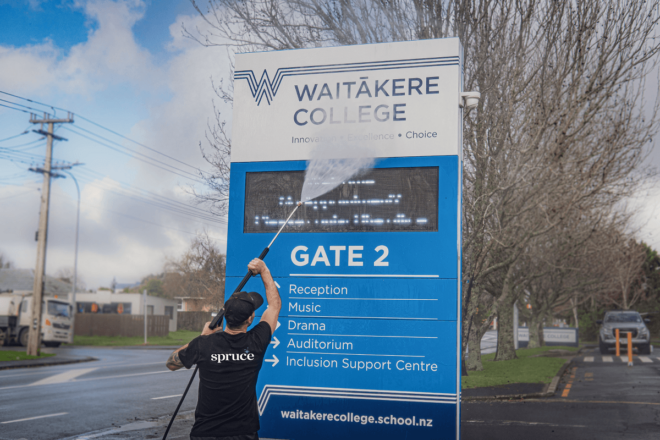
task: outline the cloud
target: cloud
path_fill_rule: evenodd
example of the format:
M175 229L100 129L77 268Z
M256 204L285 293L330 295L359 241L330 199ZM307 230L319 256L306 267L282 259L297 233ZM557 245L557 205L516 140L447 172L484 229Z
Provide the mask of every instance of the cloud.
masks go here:
M636 233L637 238L643 241L656 250L660 250L660 179L656 178L648 181L643 190L639 191L637 195L631 199L630 206L635 214L632 225Z
M182 20L190 26L204 25L198 16L181 16L170 26L171 40L164 42L171 54L168 59L157 63L152 54L137 43L131 27L145 14L144 2L133 0L119 1L96 0L75 3L91 21L87 40L66 50L49 41L18 47L0 46L0 82L2 89L50 103L49 96L61 96L80 105L72 109L85 115L103 105L113 113L139 115L144 119L136 119L131 131L118 130L151 147L187 163L201 167L205 165L197 147L199 141L203 139L208 118L213 116L211 77L219 78L227 74L228 59L224 49L207 49L181 35L180 27ZM203 230L205 222L149 204L132 193L131 197L120 196L115 193L125 193L125 185L110 177L91 178L83 166L79 172L82 194L80 225L79 271L90 288L109 284L114 276L121 282L134 282L149 274L161 271L166 257L180 255L188 245L193 233ZM19 196L28 189L27 181L23 184L0 186L0 210L10 205L12 214L4 219L0 234L0 250L20 267L34 267L36 252L34 237L39 217L39 184L31 183L32 192ZM76 203L72 195L72 183L68 178L55 180L52 193L47 268L49 274L73 266ZM190 202L180 183L187 180L128 158L118 168L113 161L123 157L101 147L84 149L92 156L90 162L107 157L109 161L101 171L120 175L119 179L149 190L169 200ZM135 89L133 96L109 103L102 98L116 89ZM131 148L190 172L195 172L182 164L171 161L127 142ZM209 230L210 236L222 238L226 235L224 227L215 226ZM126 169L137 170L134 179L121 174ZM74 135L66 135L72 139L66 146L81 141ZM218 239L218 244L223 250L227 242ZM104 124L117 129L113 124L104 120ZM55 105L65 106L56 100Z
M114 84L125 83L152 90L160 85L164 85L165 78L155 64L149 52L139 46L134 37L132 27L144 15L144 1L124 1L96 0L83 3L76 2L75 7L81 8L89 19L97 25L89 30L87 41L73 46L66 52L48 40L41 43L19 47L0 46L0 83L4 88L13 90L17 93L36 94L53 87L64 92L85 95L104 89Z
M154 103L150 109L150 117L135 125L132 136L141 140L147 145L156 146L159 150L196 167L206 168L207 164L203 159L198 148L200 141L204 141L208 123L214 124L213 101L222 112L223 118L229 119L231 115L231 107L217 98L212 88L211 77L218 83L221 78L229 76L229 59L225 48L215 47L204 47L192 40L183 36L181 30L182 22L189 28L203 29L206 24L200 16L179 16L170 27L171 41L168 46L173 55L167 64L166 85L171 95L169 101ZM151 167L140 164L141 175L151 179L159 172ZM184 165L175 164L187 172L197 172Z
M194 234L202 231L204 227L202 223L182 215L160 210L137 199L126 198L109 191L122 192L121 185L110 178L105 177L83 187L81 198L79 254L78 271L90 287L108 285L114 276L123 283L137 281L148 274L161 272L166 258L178 256L189 244ZM11 204L11 211L21 215L7 215L0 230L1 252L19 267L34 267L36 256L35 233L38 227L39 211L40 185L32 182L28 185L13 185L0 187L0 201L2 208ZM59 270L74 267L76 203L63 189L72 183L59 180L52 186L49 222L47 271L52 275ZM175 191L164 191L165 196L176 197ZM221 231L214 231L210 234L220 239ZM216 240L224 249L225 241Z

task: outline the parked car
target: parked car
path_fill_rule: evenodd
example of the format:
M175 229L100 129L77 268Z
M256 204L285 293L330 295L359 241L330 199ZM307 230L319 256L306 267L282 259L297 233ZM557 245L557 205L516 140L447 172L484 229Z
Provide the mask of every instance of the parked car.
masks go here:
M608 354L611 349L615 348L616 341L615 330L619 329L619 335L621 347L625 350L627 346L627 333L632 333L632 343L633 347L638 349L638 354L650 354L650 332L645 323L651 322L649 319L643 319L637 311L626 310L606 312L604 319L596 322L601 325L599 336L599 346L601 354Z

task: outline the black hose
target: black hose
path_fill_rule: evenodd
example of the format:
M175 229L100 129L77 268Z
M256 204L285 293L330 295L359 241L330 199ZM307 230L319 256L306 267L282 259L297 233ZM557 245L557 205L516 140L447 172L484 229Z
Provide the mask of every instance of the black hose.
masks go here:
M197 373L199 366L197 365L181 398L168 425L163 437L163 440L166 440L167 436L179 410L183 402L192 383Z

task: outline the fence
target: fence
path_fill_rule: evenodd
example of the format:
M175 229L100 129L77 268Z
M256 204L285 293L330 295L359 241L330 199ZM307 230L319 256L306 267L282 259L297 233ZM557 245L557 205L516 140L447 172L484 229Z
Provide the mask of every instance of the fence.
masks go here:
M82 336L123 336L132 337L144 335L144 317L140 315L97 314L77 313L75 317L75 335ZM149 315L147 322L147 331L148 337L155 336L167 336L169 333L169 316L161 315Z
M211 312L193 311L186 312L182 311L178 312L177 326L177 330L185 330L196 331L201 332L203 328L205 323L211 321L213 317L212 316Z

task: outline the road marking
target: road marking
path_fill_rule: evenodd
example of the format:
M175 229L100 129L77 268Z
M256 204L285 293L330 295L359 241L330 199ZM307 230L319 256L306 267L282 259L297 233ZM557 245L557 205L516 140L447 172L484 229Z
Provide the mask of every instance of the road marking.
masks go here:
M60 416L68 414L68 412L61 412L63 413L50 414L48 415L38 416L27 418L8 421L0 422L0 424L7 424L11 423L27 421L45 418L52 417Z
M613 362L613 360L612 356L602 356L602 361L605 362Z
M93 371L98 368L85 368L83 369L75 369L51 376L38 381L31 384L28 386L36 386L61 383L68 382L75 379L77 377Z
M594 357L592 356L588 356L584 358L584 362L592 362L594 361Z
M151 398L151 400L155 400L166 399L171 398L178 397L182 396L182 394L178 394L176 395L165 396L159 397Z
M159 364L163 364L162 361L143 363L136 364L128 362L123 362L111 364L102 364L103 361L95 361L93 365L99 365L96 369L101 369L113 367L123 367L128 366L135 367L139 366ZM30 376L47 375L52 373L52 371L47 371L43 371L33 372L28 373L12 374L2 374L3 371L0 371L0 380L6 378L13 377L26 376ZM66 364L57 366L49 367L49 369L64 369L68 367ZM83 369L81 368L71 368L66 371L71 371L77 369Z
M553 403L557 402L562 403L568 402L575 403L601 404L634 405L649 405L660 406L660 403L652 402L642 402L620 401L600 401L582 400L564 399L560 400L544 399L525 399L525 402ZM511 403L519 403L521 400L512 400L508 401L504 400L500 402Z
M152 372L140 373L120 375L99 377L89 378L70 381L73 382L96 381L106 379L112 379L130 377L148 375L167 373L175 373L181 371L193 372L193 370L181 369L173 372L169 370ZM11 389L27 387L32 386L32 384L27 385L19 385L15 386L1 387L0 390L4 390Z
M571 375L562 393L562 398L568 397L569 394L572 387L572 384L576 374L577 368L578 367L573 367L572 370Z
M582 428L587 428L587 425L570 425L539 422L512 421L502 420L488 421L482 420L464 420L463 423L471 423L494 424L512 425L535 426L544 426L559 427Z
M625 363L629 362L628 361L628 356L620 356L621 361Z

